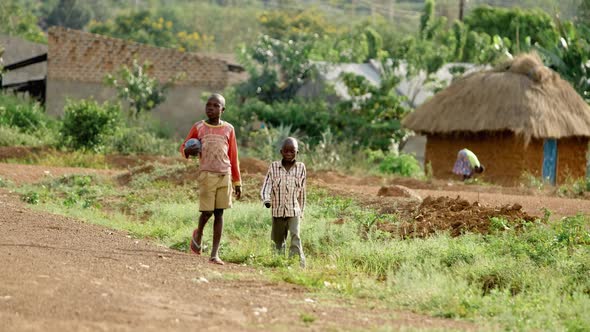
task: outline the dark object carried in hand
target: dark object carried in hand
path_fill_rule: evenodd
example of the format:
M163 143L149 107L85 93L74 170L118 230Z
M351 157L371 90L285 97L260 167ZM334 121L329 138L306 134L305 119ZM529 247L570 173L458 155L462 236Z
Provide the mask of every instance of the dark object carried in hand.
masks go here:
M185 143L184 149L184 153L187 158L190 156L197 156L201 151L202 146L200 141L198 139L192 138Z

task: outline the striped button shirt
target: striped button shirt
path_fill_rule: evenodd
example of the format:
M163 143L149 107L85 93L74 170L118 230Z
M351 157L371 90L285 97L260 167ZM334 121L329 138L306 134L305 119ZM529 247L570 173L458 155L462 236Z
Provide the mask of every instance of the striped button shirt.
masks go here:
M297 217L302 216L305 205L306 195L305 184L306 186L306 170L305 165L301 162L297 162L287 171L283 166L281 161L273 161L270 166L264 181L261 192L261 198L264 203L271 202L272 214L273 217Z

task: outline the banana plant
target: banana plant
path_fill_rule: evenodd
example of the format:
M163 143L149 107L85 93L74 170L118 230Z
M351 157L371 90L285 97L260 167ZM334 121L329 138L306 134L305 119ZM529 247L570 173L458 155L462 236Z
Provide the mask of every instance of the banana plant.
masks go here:
M559 73L561 77L569 81L576 90L586 101L590 103L590 29L582 25L575 25L571 22L566 22L562 23L558 19L557 24L560 37L557 43L542 45L536 42L535 47L550 67Z

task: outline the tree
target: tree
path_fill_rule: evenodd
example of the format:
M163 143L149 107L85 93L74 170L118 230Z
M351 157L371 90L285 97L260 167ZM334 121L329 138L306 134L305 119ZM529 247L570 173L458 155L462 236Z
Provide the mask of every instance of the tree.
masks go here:
M578 17L581 23L586 24L584 25L590 26L590 0L581 0L581 2L578 9Z
M179 77L176 77L164 84L160 84L158 80L149 76L148 73L150 66L147 62L140 66L135 59L131 68L124 66L114 75L108 74L105 79L106 84L115 88L120 99L130 105L129 115L136 118L141 114L150 111L166 100L166 92Z
M151 12L143 10L134 13L121 15L117 16L114 21L98 22L91 23L89 27L90 32L128 40L132 40L141 43L148 44L160 47L166 47L179 49L183 51L195 51L208 48L213 41L213 37L195 31L191 32L177 29L174 23L175 18L165 19L163 17L154 15ZM168 16L174 16L170 12Z
M361 76L350 73L343 74L343 80L352 99L338 104L340 119L340 129L344 137L354 137L358 139L358 145L388 151L393 142L398 143L405 137L406 133L401 124L401 118L410 110L402 103L406 100L397 94L395 88L401 80L393 73L398 64L381 63L383 70L380 83L377 87Z
M265 13L259 16L258 20L263 29L263 32L272 38L282 40L295 40L299 38L306 38L307 36L333 34L340 30L335 26L328 23L322 14L314 10L297 10L295 11L277 11Z
M254 97L269 104L276 101L293 99L297 91L315 71L315 67L309 59L314 43L313 37L284 41L273 38L267 35L261 35L255 45L242 48L241 59L250 73L249 80L237 86L237 93L243 99Z
M4 0L0 2L0 33L4 33L13 36L17 36L33 42L46 43L47 39L45 33L41 30L37 24L37 18L30 12L29 12L15 0Z
M507 38L513 41L510 47L510 51L514 53L521 52L523 45L529 43L526 38L530 39L530 43L534 44L543 40L550 41L552 44L558 41L559 35L553 20L548 14L539 10L523 10L516 8L507 9L501 8L495 8L487 6L480 6L471 11L465 18L465 24L469 30L480 33L484 33L490 36L499 36L502 38Z
M551 43L552 39L548 37L549 41L536 43L535 47L541 54L547 64L561 75L561 77L569 81L576 90L586 101L590 103L590 28L581 25L576 27L572 22L563 22L557 21L560 37L558 42Z
M81 1L77 0L60 0L58 4L52 9L47 18L47 24L50 26L62 26L74 29L81 29L90 21L92 14L87 5Z

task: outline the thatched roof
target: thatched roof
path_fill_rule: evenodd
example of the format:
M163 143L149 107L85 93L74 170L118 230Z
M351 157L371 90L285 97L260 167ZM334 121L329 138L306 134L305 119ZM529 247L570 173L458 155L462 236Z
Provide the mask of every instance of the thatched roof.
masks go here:
M536 54L523 54L494 69L473 73L457 80L405 117L402 125L422 134L438 134L460 132L499 131L507 130L523 136L528 140L532 137L539 138L558 138L572 136L590 136L590 107L577 93L569 83L560 78L558 74L546 67Z

